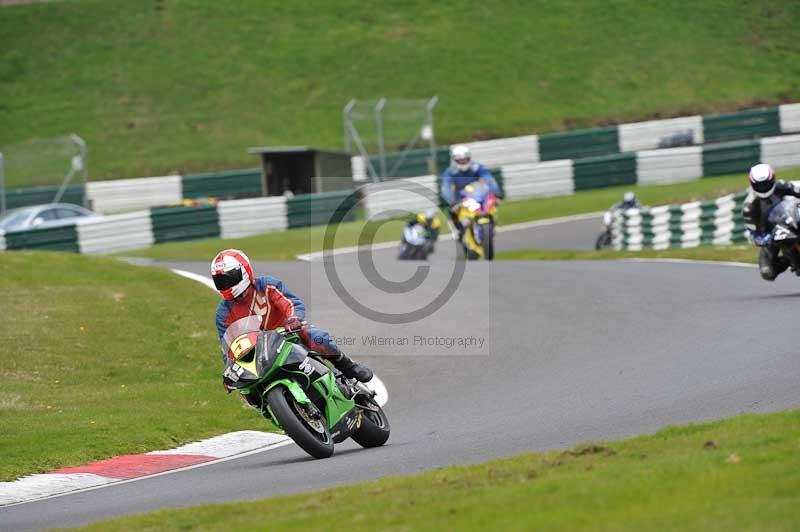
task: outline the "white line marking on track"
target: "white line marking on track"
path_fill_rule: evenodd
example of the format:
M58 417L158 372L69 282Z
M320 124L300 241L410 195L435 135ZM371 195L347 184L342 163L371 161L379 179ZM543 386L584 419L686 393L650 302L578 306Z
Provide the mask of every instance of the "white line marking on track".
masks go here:
M495 230L499 233L528 229L578 221L589 219L601 216L604 211L586 213L555 218L544 219L501 226L497 226ZM353 246L331 249L327 253L331 255L338 255L357 252L366 249L377 250L391 248L397 246L399 242L384 242L369 245L359 246ZM299 260L308 262L320 259L327 252L323 251L308 253L295 256ZM448 220L448 224L451 228L451 234L442 234L439 240L450 240L456 238L455 230Z
M210 279L204 276L191 272L183 270L177 269L171 269L172 272L180 276L199 282L216 291L216 288L213 283Z
M599 217L606 211L600 211L598 212L586 213L561 217L538 220L527 222L523 222L515 224L497 226L496 231L500 233L504 232L528 229L530 228L541 227L590 219Z
M393 242L385 242L362 246L352 246L332 249L328 253L331 255L338 255L356 252L362 249L372 249L374 250L391 248L397 246L397 242L391 241ZM325 252L321 251L298 255L297 254L296 259L308 262L322 257Z
M696 264L719 265L748 268L758 268L758 265L754 264L729 261L720 261L693 259L671 258L627 258L623 259L616 259L622 262L659 262L666 263L689 264Z

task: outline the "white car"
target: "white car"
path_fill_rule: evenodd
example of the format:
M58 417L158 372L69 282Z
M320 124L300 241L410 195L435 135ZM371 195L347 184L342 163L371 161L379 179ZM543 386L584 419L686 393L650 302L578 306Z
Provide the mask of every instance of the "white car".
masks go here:
M48 228L81 223L88 220L102 219L101 215L77 205L65 203L51 203L47 204L17 208L9 211L0 219L0 230L7 232L27 230L39 228Z

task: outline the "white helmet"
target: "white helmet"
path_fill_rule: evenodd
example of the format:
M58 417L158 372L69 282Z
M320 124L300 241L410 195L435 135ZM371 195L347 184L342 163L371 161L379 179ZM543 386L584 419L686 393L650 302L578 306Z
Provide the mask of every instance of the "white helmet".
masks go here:
M750 185L755 195L761 198L767 198L771 196L776 186L775 170L768 164L761 163L754 166L750 169L749 176Z
M631 191L624 192L623 198L622 207L627 209L632 208L636 206L636 198L635 194Z
M227 249L218 253L211 262L211 269L212 279L217 290L224 299L229 300L233 300L243 294L249 287L253 283L254 277L252 266L247 256L241 251L234 249Z
M471 158L470 149L465 145L456 145L451 147L450 154L451 152L451 159L455 167L460 171L466 171L470 168Z

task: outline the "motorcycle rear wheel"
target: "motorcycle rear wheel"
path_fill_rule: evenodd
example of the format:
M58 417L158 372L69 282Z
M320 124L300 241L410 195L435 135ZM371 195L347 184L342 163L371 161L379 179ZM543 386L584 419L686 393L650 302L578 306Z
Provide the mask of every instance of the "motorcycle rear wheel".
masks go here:
M304 405L298 403L284 386L276 386L267 393L266 399L273 414L287 435L305 451L310 455L316 458L328 458L334 453L334 442L326 426L324 418L313 420Z

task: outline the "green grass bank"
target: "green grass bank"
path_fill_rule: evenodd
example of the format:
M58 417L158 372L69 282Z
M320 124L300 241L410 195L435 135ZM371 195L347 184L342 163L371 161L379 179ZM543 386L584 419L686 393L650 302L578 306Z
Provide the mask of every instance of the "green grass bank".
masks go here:
M728 246L702 246L691 248L672 248L660 250L625 251L605 250L595 251L565 250L523 249L498 252L496 256L496 260L601 260L644 259L681 259L734 262L758 264L758 250L751 245L730 245Z
M160 512L98 523L86 530L242 530L263 527L274 529L328 530L343 522L351 530L601 530L617 531L664 530L764 530L787 531L796 529L800 514L800 410L764 415L743 415L717 422L673 427L629 440L582 445L570 450L517 456L476 465L445 468L410 477L390 478L308 494L226 505L210 505Z
M351 99L440 97L436 113L436 138L440 143L552 131L669 116L716 112L800 100L800 4L791 2L712 0L651 3L634 0L545 2L537 5L507 0L471 5L454 1L430 2L415 0L393 5L377 2L313 0L305 3L252 0L229 3L212 0L128 1L74 0L0 7L0 123L0 146L76 132L88 141L90 177L94 180L237 168L256 166L257 160L244 149L256 145L307 145L342 148L342 107ZM37 184L17 181L7 167L8 187Z
M22 475L84 464L93 460L172 447L209 436L241 429L270 429L268 424L243 406L237 397L225 394L221 387L219 345L213 321L217 295L195 282L161 269L126 265L114 259L54 253L0 252L0 334L4 343L0 366L0 424L4 431L0 443L0 481L12 480Z

